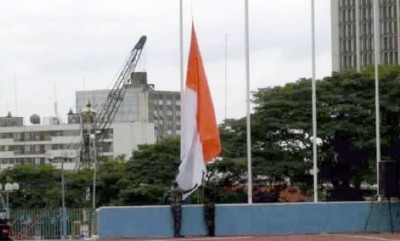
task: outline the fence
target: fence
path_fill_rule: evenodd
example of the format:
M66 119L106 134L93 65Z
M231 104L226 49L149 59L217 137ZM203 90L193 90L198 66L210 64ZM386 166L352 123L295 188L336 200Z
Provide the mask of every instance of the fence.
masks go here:
M11 210L10 222L12 226L13 233L12 234L13 238L18 240L27 239L61 239L62 221L62 209L52 209L46 208L39 210ZM91 234L92 235L97 233L96 212L90 209L67 209L67 234L69 238L76 239L83 237L87 237Z

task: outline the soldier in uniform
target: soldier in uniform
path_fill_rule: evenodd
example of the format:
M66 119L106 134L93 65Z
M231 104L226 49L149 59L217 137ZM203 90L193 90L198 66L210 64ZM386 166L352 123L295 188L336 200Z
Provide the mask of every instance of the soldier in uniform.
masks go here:
M173 181L171 189L168 193L169 199L170 202L174 225L174 237L184 237L180 233L182 217L182 205L183 199L182 201L183 194L191 192L191 191L197 187L197 183L192 189L186 190L184 190L177 185L179 184L175 181Z
M204 219L206 223L208 234L208 236L215 236L215 210L216 194L214 190L208 186L204 186Z

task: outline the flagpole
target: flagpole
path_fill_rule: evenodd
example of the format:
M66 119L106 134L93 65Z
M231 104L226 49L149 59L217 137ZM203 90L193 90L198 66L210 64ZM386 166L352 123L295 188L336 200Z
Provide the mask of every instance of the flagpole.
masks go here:
M248 163L247 161L248 167L247 165L248 177L248 203L251 204L253 203L252 196L252 166L251 143L251 138L250 115L250 77L249 66L250 68L249 59L249 27L248 4L248 0L245 0L245 55L246 77L246 102L247 106L246 110L247 116L247 155Z
M184 75L183 68L184 70L183 61L183 5L182 0L180 0L179 4L179 14L180 32L180 82L181 98L182 101L182 98L184 84Z
M225 118L224 118L226 122L227 116L227 94L228 96L227 89L227 47L228 37L226 33L225 36Z
M378 199L380 195L379 188L380 183L379 178L379 164L381 157L380 134L380 112L379 89L379 71L378 66L380 61L379 50L379 42L380 38L379 27L379 4L378 0L373 0L374 21L374 62L375 84L375 111L376 117L375 115L376 120L375 124L376 124L376 167L377 189L377 193Z
M318 182L317 153L317 143L316 145L317 137L317 132L316 109L316 79L315 74L316 76L315 63L315 21L314 4L314 0L311 0L311 11L312 43L312 118L313 140L313 176L314 198L314 202L317 203L318 201Z
M181 112L180 117L181 129L180 127L181 139L180 137L181 143L182 141L182 125L183 121L182 110L182 105L184 86L184 76L183 49L183 5L182 1L184 0L179 0L179 22L180 42L180 94ZM181 153L182 151L182 143L181 144Z

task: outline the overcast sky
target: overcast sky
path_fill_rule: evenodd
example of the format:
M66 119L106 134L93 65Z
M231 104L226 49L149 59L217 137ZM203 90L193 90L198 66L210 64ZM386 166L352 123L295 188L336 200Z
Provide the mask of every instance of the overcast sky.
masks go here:
M179 0L6 0L0 0L0 116L5 116L9 110L14 115L25 116L25 124L29 124L29 116L35 113L41 116L54 116L54 101L58 100L58 108L62 118L66 122L66 114L71 107L75 112L75 91L106 89L112 85L130 51L142 35L147 35L147 41L137 71L147 71L149 83L155 84L156 90L180 91L179 48ZM183 0L184 22L184 49L185 77L192 17L195 23L199 44L219 123L225 118L237 118L245 116L246 102L245 54L244 49L244 0ZM249 0L250 48L250 74L251 90L288 83L303 77L311 77L311 0ZM331 74L330 0L319 0L315 2L316 26L317 79ZM227 94L225 92L225 35L227 39ZM225 104L225 93L228 100Z

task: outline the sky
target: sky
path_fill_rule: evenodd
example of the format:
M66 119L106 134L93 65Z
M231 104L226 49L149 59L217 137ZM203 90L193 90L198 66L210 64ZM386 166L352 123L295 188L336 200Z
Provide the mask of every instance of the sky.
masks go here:
M55 115L54 102L58 102L58 111L65 123L69 109L75 111L75 92L83 90L97 90L111 88L130 51L142 35L147 35L147 41L136 71L146 71L148 75L148 82L154 84L156 90L180 91L179 12L179 0L0 0L0 116L6 116L9 111L14 116L25 116L25 124L29 124L29 117L34 113L42 117ZM222 123L225 118L240 118L246 116L245 34L245 19L244 0L183 0L183 38L185 77L192 19L195 26L205 69L207 75L218 123ZM281 85L305 77L310 78L312 74L311 63L311 0L248 0L249 6L250 90ZM330 0L319 0L315 2L316 64L316 77L321 78L331 75L331 45Z

